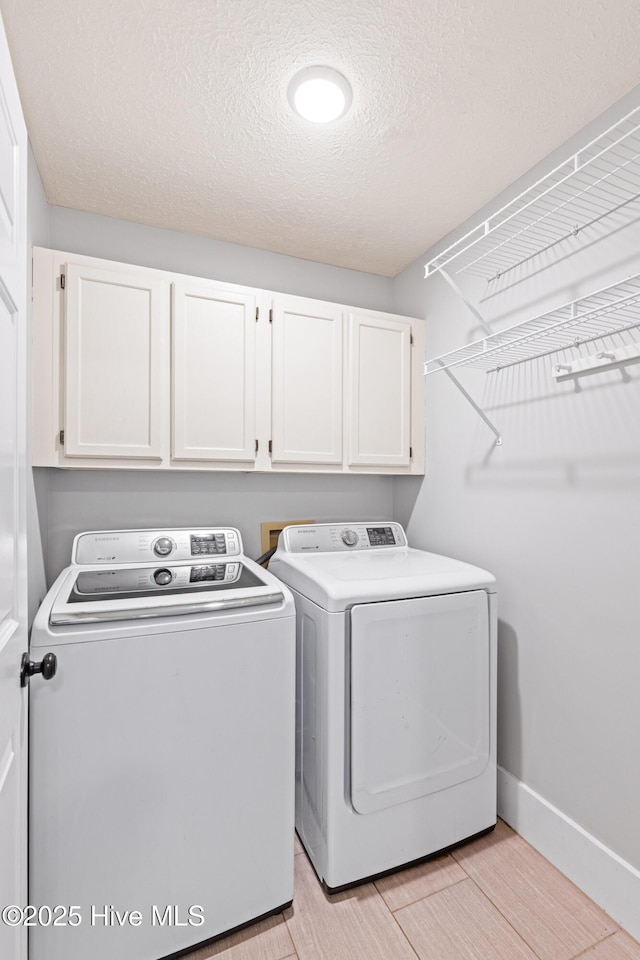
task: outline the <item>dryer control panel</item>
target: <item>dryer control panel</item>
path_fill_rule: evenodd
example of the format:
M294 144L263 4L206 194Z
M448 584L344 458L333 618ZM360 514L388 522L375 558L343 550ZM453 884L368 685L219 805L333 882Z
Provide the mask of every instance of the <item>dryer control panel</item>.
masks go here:
M388 548L407 547L407 540L403 529L399 523L384 521L356 522L340 524L318 524L286 527L280 536L278 550L290 553L343 552Z
M182 562L195 558L232 557L242 555L242 543L239 531L234 528L174 528L168 529L94 531L77 535L73 543L72 563L81 565L146 563L159 561Z

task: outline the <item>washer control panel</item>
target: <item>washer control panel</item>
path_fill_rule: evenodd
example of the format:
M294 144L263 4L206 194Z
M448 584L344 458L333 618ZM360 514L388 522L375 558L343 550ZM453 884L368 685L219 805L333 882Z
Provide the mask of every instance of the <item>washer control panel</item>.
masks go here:
M82 565L147 563L162 560L172 563L204 557L236 557L242 555L242 543L239 531L234 528L176 528L164 530L143 530L95 531L77 535L73 543L72 563Z
M392 522L359 523L319 524L286 527L280 537L278 549L290 553L342 552L386 548L407 547L407 538L400 524Z

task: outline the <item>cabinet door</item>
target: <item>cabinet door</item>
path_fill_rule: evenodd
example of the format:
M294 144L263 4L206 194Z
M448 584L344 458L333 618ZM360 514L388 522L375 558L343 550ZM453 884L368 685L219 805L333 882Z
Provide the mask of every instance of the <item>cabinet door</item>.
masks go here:
M172 423L173 424L173 459L254 461L255 457L255 356L256 302L254 296L233 291L217 284L178 282L173 285Z
M130 271L90 267L69 263L66 268L65 359L65 457L78 457L159 459L162 455L162 441L167 419L169 296L168 283L154 272L134 269Z
M272 325L272 462L338 464L342 463L343 359L343 312L339 305L293 297L276 297L273 302Z
M394 318L358 312L349 314L349 427L349 465L382 465L397 466L410 465L411 404L411 320L402 318Z

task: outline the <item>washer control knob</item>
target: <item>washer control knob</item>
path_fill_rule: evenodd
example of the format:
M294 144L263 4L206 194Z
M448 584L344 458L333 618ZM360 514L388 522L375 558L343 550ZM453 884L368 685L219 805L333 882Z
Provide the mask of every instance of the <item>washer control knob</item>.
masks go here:
M341 538L344 544L350 547L355 546L358 542L358 535L355 530L349 529L345 529L341 534Z
M173 541L167 537L161 537L156 539L152 545L152 549L157 556L167 556L173 551Z
M163 586L169 584L173 578L170 569L163 568L155 571L153 578L156 584Z

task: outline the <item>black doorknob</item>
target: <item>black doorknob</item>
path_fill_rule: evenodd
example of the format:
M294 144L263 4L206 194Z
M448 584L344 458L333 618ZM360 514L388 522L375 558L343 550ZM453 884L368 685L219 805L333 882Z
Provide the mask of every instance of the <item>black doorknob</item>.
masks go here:
M20 678L21 686L25 687L29 682L30 677L36 674L41 674L45 680L50 680L55 676L57 669L57 656L50 652L44 655L42 661L38 662L30 661L27 653L23 654L21 662L21 669Z

